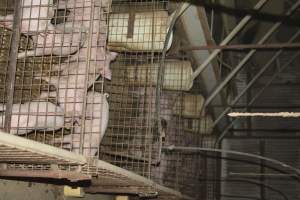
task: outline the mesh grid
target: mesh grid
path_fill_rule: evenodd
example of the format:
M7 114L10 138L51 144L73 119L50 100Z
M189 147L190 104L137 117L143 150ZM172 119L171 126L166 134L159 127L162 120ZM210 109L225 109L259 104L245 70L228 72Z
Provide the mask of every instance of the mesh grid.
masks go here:
M150 189L161 190L153 184L157 183L195 198L200 198L202 194L199 190L202 186L201 178L205 176L205 167L206 161L201 155L166 152L162 151L162 147L170 145L189 146L203 146L206 138L212 134L211 124L212 120L209 114L202 114L203 99L200 88L201 82L192 80L193 66L189 57L181 52L174 58L167 57L164 67L164 80L162 86L157 83L164 42L173 15L169 10L168 0L136 1L117 0L112 2L110 11L110 1L90 0L31 1L25 0L21 1L21 18L18 22L21 35L15 74L9 74L16 77L12 90L6 92L9 61L13 19L9 14L13 14L13 4L9 9L8 2L3 1L7 9L1 9L2 20L0 38L3 44L0 48L1 74L1 108L3 112L1 124L4 129L6 117L11 118L10 133L68 150L91 158L100 159L134 173L127 176L125 170L118 173L94 162L88 162L81 171L106 180L120 186L128 184L144 190ZM36 170L49 170L49 165L28 164L20 163L11 163L8 168L17 169L26 168ZM173 30L167 48L171 50L176 32ZM142 175L143 181L134 182L135 179L127 179L135 174ZM59 169L72 171L77 169L63 164ZM165 190L162 190L162 198L169 198ZM159 103L159 119L157 116L156 103ZM5 114L11 106L12 116ZM6 99L8 93L13 94L13 99ZM159 87L163 88L159 96L157 92Z

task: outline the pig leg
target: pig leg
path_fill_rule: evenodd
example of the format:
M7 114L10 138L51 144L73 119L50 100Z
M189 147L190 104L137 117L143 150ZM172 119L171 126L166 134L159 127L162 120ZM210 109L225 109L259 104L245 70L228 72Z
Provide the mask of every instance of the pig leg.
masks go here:
M19 59L27 57L38 56L40 56L44 54L44 53L37 49L35 50L30 50L26 52L24 52L18 53L18 54L17 58Z

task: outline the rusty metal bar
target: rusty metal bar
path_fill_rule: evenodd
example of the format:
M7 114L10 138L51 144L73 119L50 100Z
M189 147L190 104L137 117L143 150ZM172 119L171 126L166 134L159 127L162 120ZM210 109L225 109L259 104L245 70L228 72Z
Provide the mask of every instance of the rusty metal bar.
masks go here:
M87 181L91 180L91 176L89 175L82 174L77 172L63 171L58 170L52 171L41 171L23 170L0 170L0 177L5 177L32 178L42 178L61 179L66 179L72 182Z
M9 133L11 126L11 122L12 108L14 95L15 77L16 73L17 61L18 50L20 38L20 24L21 26L20 18L21 14L20 9L20 5L22 1L18 0L15 1L14 11L13 26L12 30L13 30L11 39L11 43L9 55L8 73L7 78L7 82L8 84L6 85L7 99L5 115L4 130Z
M193 46L188 46L180 48L180 50L185 51L204 50L216 50L214 49L226 50L241 51L250 49L263 50L268 50L287 49L299 49L300 47L300 43L292 43L294 44L286 43L274 43L270 44L246 44L226 45L213 45Z

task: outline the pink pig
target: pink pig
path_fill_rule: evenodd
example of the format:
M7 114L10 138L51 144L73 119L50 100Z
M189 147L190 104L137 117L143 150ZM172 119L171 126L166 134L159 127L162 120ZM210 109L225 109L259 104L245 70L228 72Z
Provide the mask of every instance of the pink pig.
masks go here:
M95 156L98 150L100 144L105 134L107 128L109 116L109 105L107 101L108 95L107 93L102 94L97 92L88 92L87 96L86 119L83 120L84 128L81 122L81 126L75 125L73 130L73 134L67 135L61 139L57 139L53 142L62 144L63 148L72 149L73 152L79 153L80 141L80 134L83 130L83 155L88 156Z
M21 32L27 34L37 33L44 32L47 28L51 19L54 15L53 4L53 0L22 0L21 5L21 14L22 12L21 19ZM13 25L13 20L14 16L12 15L9 15L5 16L0 16L0 25L1 25L7 28L12 29Z
M78 24L74 24L69 22L62 25L55 25L49 24L47 32L33 37L35 44L35 50L29 50L25 52L18 53L18 58L23 58L31 56L54 55L63 56L67 56L76 53L83 45L85 43L87 30L83 27Z

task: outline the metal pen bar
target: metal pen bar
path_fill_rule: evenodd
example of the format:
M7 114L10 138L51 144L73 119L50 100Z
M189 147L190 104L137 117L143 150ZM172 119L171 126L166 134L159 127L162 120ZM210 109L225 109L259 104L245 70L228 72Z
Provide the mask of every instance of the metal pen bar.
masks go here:
M9 61L8 70L7 81L8 83L6 87L6 91L8 92L7 99L5 115L4 131L9 132L11 127L11 122L12 108L14 96L14 92L15 80L17 64L17 58L19 45L20 37L20 28L21 24L20 19L21 14L20 9L20 5L22 1L17 0L15 3L14 9L13 30L11 40L11 45L9 55Z
M268 50L287 49L299 49L300 47L300 43L295 43L291 44L287 43L271 43L269 44L245 44L225 45L214 45L194 46L188 46L180 48L181 51L186 51L205 50L212 50L217 49L224 50L239 51L243 51L251 49L262 50Z
M221 46L224 45L228 44L239 32L239 31L243 29L248 22L249 22L252 17L251 15L246 15L239 23L231 32L220 44ZM214 50L206 60L197 68L193 74L192 78L195 79L208 65L221 51L220 49L216 49L218 50ZM261 0L255 5L254 10L259 10L269 1L267 0Z
M248 176L255 177L259 176L258 177L262 176L275 177L294 177L298 175L294 174L290 174L274 173L245 173L233 172L229 172L229 175L232 176Z
M260 69L260 70L246 86L234 99L230 104L234 106L235 105L237 104L240 99L255 83L263 74L265 71L271 67L273 62L283 53L283 50L279 50L266 64L263 68ZM214 122L213 124L213 128L217 123L218 125L219 121L232 109L229 107L227 107L219 116ZM289 41L288 43L290 43L296 39L300 36L300 31L298 31Z
M256 100L273 81L281 72L285 69L300 55L300 51L299 51L282 67L274 74L261 90L258 91L249 103L249 105L252 105ZM235 121L239 119L240 118L235 118L224 130L221 134L217 139L214 146L216 147L223 139L232 126L234 125Z
M217 95L228 83L243 67L247 62L254 54L257 51L255 50L251 50L244 58L230 73L219 85L206 100L204 106L205 107L211 103L212 101ZM263 38L260 39L258 43L260 45L262 44L269 39L272 34L281 26L283 22L277 22L279 23L275 23L263 37ZM299 0L287 11L286 16L286 17L290 16L294 11L296 11L300 4L300 0Z

